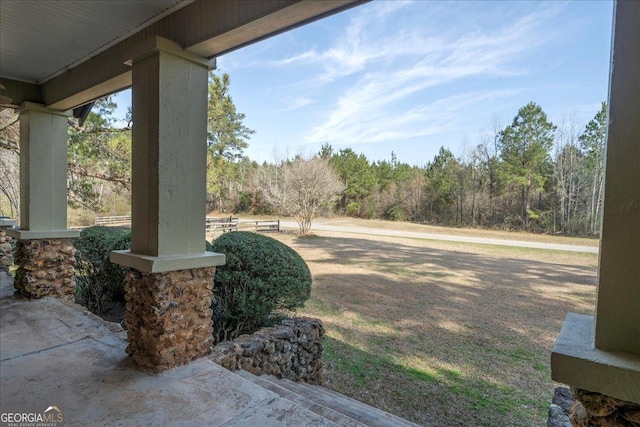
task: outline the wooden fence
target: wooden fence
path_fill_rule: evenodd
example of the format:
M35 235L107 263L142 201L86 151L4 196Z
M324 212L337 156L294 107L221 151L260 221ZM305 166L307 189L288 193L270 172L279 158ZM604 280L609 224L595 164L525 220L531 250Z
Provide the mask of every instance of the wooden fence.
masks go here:
M280 220L275 220L273 221L255 221L255 231L258 232L273 232L271 231L279 232L280 230Z
M226 232L229 231L238 231L239 219L231 216L227 217L206 217L205 222L206 232L218 231ZM116 225L131 224L131 215L124 215L120 216L95 217L95 225L107 226L110 225ZM280 220L262 220L260 221L246 221L254 224L255 232L280 232Z
M118 216L96 217L95 220L95 225L112 225L131 224L131 215L124 215L122 216Z
M215 217L206 217L206 231L216 231L221 230L222 232L233 231L237 231L238 229L239 219L230 216L221 218Z

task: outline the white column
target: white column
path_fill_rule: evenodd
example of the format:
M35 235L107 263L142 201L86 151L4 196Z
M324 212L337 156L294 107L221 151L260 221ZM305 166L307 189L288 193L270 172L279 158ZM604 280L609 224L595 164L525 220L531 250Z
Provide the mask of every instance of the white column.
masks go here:
M585 390L640 404L640 25L640 1L617 1L615 8L614 34L611 64L604 203L601 236L596 316L568 313L551 355L552 379Z
M8 230L10 236L21 239L71 238L79 236L77 231L67 230L67 132L70 113L48 109L38 104L25 102L19 111L20 119L20 199L21 210L20 217L20 230Z
M206 182L206 135L208 72L210 61L184 51L171 41L156 37L137 47L131 55L133 91L132 172L132 230L131 251L117 251L111 254L111 261L146 272L160 272L220 265L224 263L224 255L205 252Z
M595 345L600 348L626 352L640 355L640 3L619 1L617 7L609 99L609 124L607 136L607 145L603 219L601 234L598 293L596 314Z

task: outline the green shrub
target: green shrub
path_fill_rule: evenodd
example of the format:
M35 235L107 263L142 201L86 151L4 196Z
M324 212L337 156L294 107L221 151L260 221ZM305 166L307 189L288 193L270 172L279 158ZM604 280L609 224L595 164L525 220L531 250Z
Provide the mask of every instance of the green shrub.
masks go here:
M115 305L124 303L124 275L122 269L109 261L109 253L115 249L128 249L130 245L130 229L95 226L82 230L79 238L75 240L74 245L77 249L76 260L76 297L79 303L83 304L91 311L98 314L102 314L112 309Z
M74 246L81 254L84 260L91 263L92 268L96 270L100 269L113 244L130 233L129 229L111 227L97 226L93 226L82 230L79 237L74 242Z
M237 203L233 210L234 213L250 212L252 203L252 196L250 192L240 191Z
M112 245L105 255L102 266L101 273L104 278L103 283L103 291L104 293L110 301L119 301L124 302L125 290L124 288L126 283L124 271L120 265L111 262L109 258L110 252L116 250L127 250L131 248L131 236L130 233L123 236Z
M360 213L361 206L359 202L349 202L347 206L346 212L347 216L356 217L358 217Z
M391 220L396 221L405 221L407 220L407 216L404 208L401 203L397 203L387 210L385 217Z
M117 264L111 262L109 258L111 251L131 249L131 230L97 226L84 229L74 244L78 251L76 257L76 297L79 303L83 304L91 311L98 314L103 314L111 310L118 305L125 305L125 279L124 270ZM211 251L211 244L205 241L206 250Z
M303 259L291 248L273 238L249 232L235 232L223 234L213 242L213 251L226 254L226 264L216 269L212 306L214 327L214 337L217 342L232 339L242 334L255 332L259 328L273 324L281 319L286 311L301 308L310 296L312 278L308 267Z

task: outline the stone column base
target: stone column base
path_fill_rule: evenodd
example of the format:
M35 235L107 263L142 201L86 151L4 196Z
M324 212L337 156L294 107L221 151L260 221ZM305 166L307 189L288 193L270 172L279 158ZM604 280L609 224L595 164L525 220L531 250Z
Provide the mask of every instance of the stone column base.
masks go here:
M14 283L18 295L29 298L41 298L47 296L57 297L65 299L73 300L75 293L75 278L74 274L75 256L75 250L72 239L35 239L31 240L18 240L16 246L16 257L15 262L18 266Z
M213 343L212 310L211 306L215 266L158 273L141 272L132 268L125 268L126 284L126 309L125 318L129 345L126 351L139 367L155 372L159 372L188 363L207 354Z
M599 393L591 392L581 389L572 387L571 391L575 400L571 412L570 419L573 425L577 427L611 427L615 426L626 427L636 427L640 426L640 405L606 396Z
M8 271L9 267L14 263L11 245L11 237L6 235L6 227L0 226L0 271Z

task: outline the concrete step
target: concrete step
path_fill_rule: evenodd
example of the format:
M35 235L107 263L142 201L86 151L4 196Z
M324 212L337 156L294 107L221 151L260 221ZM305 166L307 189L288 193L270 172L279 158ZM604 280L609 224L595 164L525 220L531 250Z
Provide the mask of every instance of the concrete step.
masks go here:
M243 371L237 371L240 375L277 394L281 397L296 403L315 413L324 417L341 426L394 427L419 427L418 425L394 415L384 411L320 386L316 386L301 382L295 382L284 379L280 380L270 376L264 375L257 377Z
M304 397L299 394L287 389L278 383L279 380L272 377L264 376L258 377L244 371L236 371L239 375L255 384L275 393L282 398L286 399L294 403L298 406L314 413L342 427L365 427L365 425L360 423L340 412L323 405L316 403L309 399Z
M300 382L294 382L287 380L273 380L283 382L284 387L292 391L296 391L304 397L328 407L341 412L367 426L374 427L393 427L398 426L415 427L419 427L419 425L387 412L343 395L339 393L320 386L315 386Z

